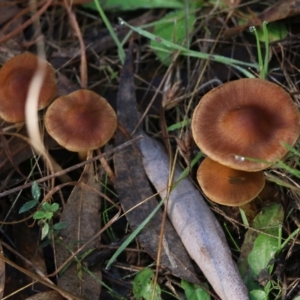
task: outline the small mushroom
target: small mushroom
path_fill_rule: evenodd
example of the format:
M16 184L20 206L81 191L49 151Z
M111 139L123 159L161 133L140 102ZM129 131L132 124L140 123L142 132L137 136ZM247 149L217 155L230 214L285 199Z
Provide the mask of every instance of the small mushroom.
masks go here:
M200 165L197 172L197 179L202 190L209 199L216 203L228 206L239 206L243 205L257 197L262 190L265 184L265 179L262 171L254 172L247 172L230 168L218 163L207 157L206 157Z
M225 84L213 89L202 97L194 112L192 119L192 131L194 139L199 148L208 156L214 160L222 164L232 168L247 171L256 171L264 169L283 157L288 151L284 144L294 145L298 138L299 134L299 113L298 109L287 92L279 86L273 83L260 79L240 79ZM255 160L250 160L246 158L252 158Z
M101 147L109 141L115 133L117 126L117 117L115 112L108 102L101 96L91 91L82 89L65 96L61 96L52 103L47 110L44 118L45 126L48 132L58 143L69 151L80 152L85 152L89 150L93 150Z
M30 83L38 65L38 57L32 53L26 52L16 56L6 62L0 70L0 117L7 122L15 123L20 122L25 120L25 104ZM55 97L57 92L56 85L55 71L49 63L47 63L45 76L39 96L38 109L42 109L48 105Z

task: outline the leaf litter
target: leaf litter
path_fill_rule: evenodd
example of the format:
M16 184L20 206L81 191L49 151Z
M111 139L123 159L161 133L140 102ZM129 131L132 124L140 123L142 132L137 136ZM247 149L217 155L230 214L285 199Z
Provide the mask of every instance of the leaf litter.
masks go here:
M219 40L215 39L220 29L220 19L209 13L212 11L226 20L225 5L220 9L207 1L205 7L197 7L196 15L197 19L192 45L193 50L222 55L241 60L255 61L256 52L254 44L248 32L241 33L249 24L256 25L257 19L275 22L282 20L287 26L289 33L279 44L275 39L271 46L269 77L283 84L295 93L297 102L297 74L293 71L298 65L297 45L293 35L298 33L296 28L297 22L293 16L298 16L298 1L278 1L269 8L261 4L253 4L246 2L241 5L237 2L229 9L228 26ZM297 272L298 239L297 230L298 226L299 194L297 185L298 177L289 178L288 185L285 181L289 174L280 168L266 171L269 178L284 186L289 186L289 190L273 185L273 190L281 195L280 201L286 217L282 224L282 241L287 241L282 249L259 235L252 239L250 246L253 252L248 252L246 262L247 268L251 267L254 274L252 279L255 283L255 289L250 295L252 300L264 296L273 299L281 295L283 299L295 299L300 293L296 278L300 276ZM104 279L101 294L106 296L104 287L107 283L117 291L121 291L120 285L111 282L110 277L114 273L121 284L129 280L125 277L136 273L140 267L145 268L157 259L158 252L162 250L161 263L162 269L153 275L158 277L160 287L166 283L179 291L175 275L170 281L170 273L196 283L205 280L203 276L191 261L183 249L181 242L177 243L161 240L160 229L163 218L163 211L159 211L159 217L156 224L149 222L137 237L113 265L110 271L101 272L101 268L93 270L93 273L100 272L97 280ZM132 208L127 217L128 224L121 220L111 225L117 236L123 238L128 225L133 232L153 209L149 209L147 203L154 199L153 204L157 205L157 199L153 197L153 186L148 182L141 164L141 159L136 143L120 153L121 162L114 155L115 171L117 176L118 167L121 180L115 182L115 187L111 181L105 188L115 189L119 197L113 200L120 201L125 212ZM89 62L89 85L101 95L105 89L116 99L116 91L118 87L131 88L130 93L134 93L132 86L124 78L120 81L118 77L109 78L111 74L118 74L120 67L113 40L101 22L94 26L86 26L89 12L78 6L75 11L82 31ZM80 86L79 72L80 48L73 35L64 31L68 27L63 10L58 6L54 6L43 14L43 25L52 22L48 32L47 56L61 75L65 76L66 91L73 84ZM0 169L1 191L15 187L25 182L32 165L31 157L33 152L25 138L21 138L15 133L8 133L15 128L8 124L3 124L1 135ZM190 87L186 89L192 92L192 108L205 89L198 88L205 82L209 82L216 76L223 81L242 76L239 72L231 67L213 63L207 63L203 60L192 60L193 74L186 74L185 65L186 61L179 56L175 59L179 62L182 82ZM161 66L139 35L133 33L132 38L135 42L135 54L142 55L140 61L136 55L133 60L133 70L127 73L125 65L122 72L128 75L136 75L134 85L137 90L149 87L151 82L167 69ZM24 31L19 29L20 24L24 24L25 20L22 16L2 32L0 38L6 38L8 33L20 32L0 45L0 60L3 64L7 59L27 49L34 51L35 36L31 35L30 28ZM232 238L242 245L241 235L245 230L235 209L230 210L212 205L218 219L229 226ZM133 26L143 26L160 18L167 13L162 10L142 11L142 16L138 16L134 13L125 14L119 13L117 17L121 16ZM169 110L164 112L166 116L165 122L168 127L177 128L174 124L182 122L186 123L183 115L188 114L189 103L184 100L179 102ZM51 141L45 146L52 151L58 162L64 166L78 163L75 158L61 150ZM10 196L6 195L2 203L3 213L0 220L7 220L21 219L17 212L20 205L14 208L15 212L5 215L10 211L11 201L18 196L14 194ZM178 251L183 268L176 273L173 269L168 267L168 258L174 257L172 252L163 253L167 245L172 245L171 250ZM68 213L68 203L72 201L72 190L63 188L59 197L55 195L54 200L60 202L63 215ZM156 137L160 135L160 126L156 115L147 114L144 122L152 128ZM71 267L75 265L77 269L72 276L74 282L86 275L84 268L80 261L84 257L76 256L77 262L72 262ZM42 160L38 160L38 166L32 176L35 180L41 178L48 173ZM129 36L129 28L116 22L115 27L119 40ZM115 142L119 145L128 140L133 129L117 133ZM249 13L252 18L245 27L236 26L239 15ZM137 176L140 189L135 193L124 183ZM4 239L15 236L22 231L8 229L15 225L3 225L5 232ZM106 246L115 248L104 233L101 242L94 246L99 248ZM28 227L27 232L37 239L29 253L34 253L39 241L39 234L33 235L33 228ZM171 241L175 239L174 229L169 230L170 225L165 225L164 236L171 235ZM261 264L262 268L258 270L258 265L250 266L260 254L264 260ZM126 272L122 263L132 262L132 271ZM299 166L294 156L286 160L294 167ZM31 196L29 190L24 190L21 195L28 201ZM40 184L46 194L49 190L48 181ZM80 172L70 172L75 181L79 180ZM54 217L55 222L63 219L58 212ZM138 205L141 198L145 200L140 211ZM235 39L229 41L223 38L230 34ZM180 129L171 134L178 134L177 141L180 142ZM109 17L112 21L116 13L111 10ZM279 259L283 256L287 258L283 266ZM12 15L26 7L25 2ZM185 166L188 161L179 158L179 162ZM100 216L90 211L93 220ZM123 298L128 296L129 290L125 288ZM7 24L7 19L1 14L3 24ZM281 214L275 213L273 217L278 220ZM259 229L260 234L266 235L264 229ZM274 289L266 289L272 282ZM69 222L72 226L75 222L71 217ZM282 291L282 282L288 287ZM171 143L171 149L175 148L177 144ZM20 136L26 136L25 132L20 131ZM75 244L82 241L75 237ZM136 188L135 184L131 182L130 187ZM137 168L136 175L133 168L135 164ZM277 275L278 285L274 287ZM6 255L10 254L10 250L5 250ZM69 200L64 205L64 197ZM38 258L43 262L43 254ZM183 7L182 1L173 1L179 3ZM100 189L98 183L94 189ZM155 109L161 110L159 104ZM39 9L46 3L43 1ZM126 108L130 114L130 106ZM102 230L104 224L97 229ZM127 119L120 123L126 124ZM88 192L83 189L80 193ZM138 105L142 99L138 98ZM88 193L89 197L95 193ZM226 216L224 211L230 212ZM250 221L250 228L254 227ZM4 4L1 10L6 9ZM206 89L211 89L207 84ZM183 270L188 265L188 270ZM54 31L57 35L51 35ZM263 203L258 207L264 207ZM64 294L68 298L70 294ZM203 15L207 16L204 21ZM140 85L143 80L144 86ZM80 286L86 285L81 282ZM244 252L242 247L242 257ZM237 38L236 33L240 34Z

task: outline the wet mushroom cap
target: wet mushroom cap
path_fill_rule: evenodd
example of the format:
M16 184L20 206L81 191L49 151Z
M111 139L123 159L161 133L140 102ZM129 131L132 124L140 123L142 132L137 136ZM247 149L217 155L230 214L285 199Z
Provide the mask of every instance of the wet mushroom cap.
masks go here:
M233 168L248 171L257 171L266 168L279 159L281 159L287 152L287 148L282 144L294 145L298 138L299 134L299 111L288 93L281 87L273 83L260 79L240 79L222 85L213 89L202 97L194 112L192 120L192 131L195 142L201 150L215 161ZM242 158L254 158L256 161L245 159Z
M93 150L101 147L109 141L115 133L117 126L117 117L115 112L108 102L101 96L89 90L79 90L68 95L59 97L48 107L44 120L47 131L59 144L70 151L78 152L83 151Z
M31 80L38 66L38 57L32 53L26 52L16 56L6 62L0 70L0 117L6 121L14 123L24 121L25 119L25 104ZM39 96L38 109L42 109L48 105L55 97L57 93L55 72L51 65L47 61L46 68L46 73Z
M265 179L262 171L254 172L247 172L230 168L212 160L207 157L203 161L199 167L197 173L197 179L202 190L209 199L216 203L228 206L241 206L257 197L262 190L265 184Z

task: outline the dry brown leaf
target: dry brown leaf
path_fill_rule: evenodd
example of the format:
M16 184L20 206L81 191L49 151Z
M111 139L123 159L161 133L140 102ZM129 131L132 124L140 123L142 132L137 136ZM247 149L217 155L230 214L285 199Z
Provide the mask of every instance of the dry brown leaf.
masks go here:
M285 1L287 0L283 0L279 2L268 8L259 15L260 20L265 21L271 22L284 19L293 16L298 15L300 12L300 1L298 0L291 0Z
M12 226L12 234L16 248L19 254L28 260L28 262L22 259L17 259L18 264L22 267L29 271L34 273L37 267L43 274L47 274L47 270L43 251L40 247L40 233L34 229L30 227L26 226L26 223L17 223ZM50 289L38 282L32 285L33 290L42 291L46 291ZM27 276L24 280L24 284L27 283L31 283L32 279Z
M167 188L169 184L169 175L170 160L161 144L155 140L145 135L139 142L140 148L143 155L143 161L146 173L152 183L160 195L162 199L168 198L168 215L174 227L191 257L198 265L215 291L222 300L248 300L248 292L241 278L235 263L232 259L231 253L224 234L217 220L198 191L187 176L179 181L182 171L179 166L175 166L174 177L173 182L177 184L172 189L169 196L167 194Z
M20 10L16 4L16 3L10 0L0 0L0 8L1 12L0 17L0 25L2 25L13 18Z
M201 269L216 292L222 300L249 300L247 290L241 279L236 266L232 259L231 254L221 227L198 191L186 177L179 182L177 187L171 193L168 204L168 215L177 232L171 227L165 226L165 239L166 243L162 243L163 251L161 262L162 266L171 270L173 274L190 281L194 279L191 275L195 275L189 267L191 263L181 242ZM141 155L136 147L132 147L130 150L114 156L116 176L115 186L125 212L143 200L149 198L153 193L145 177L145 170L148 177L160 195L163 200L166 196L169 176L170 159L157 141L146 136L138 142L143 156L144 171L141 165ZM122 133L118 132L116 138L117 143L121 143L129 137L139 120L139 115L137 111L135 100L131 53L130 47L122 71L119 87L117 104L119 121L124 128ZM157 251L159 232L162 215L158 213L144 229L139 238L146 250L153 253ZM152 198L136 207L126 216L134 230L152 211L158 203ZM176 167L175 180L179 177L181 171ZM143 133L140 128L137 133Z
M223 0L227 6L231 7L232 8L236 7L241 4L239 3L242 1L238 0Z
M75 186L64 208L60 221L68 223L68 227L60 231L60 243L56 243L56 259L58 267L64 263L69 257L87 241L93 237L101 229L101 225L99 213L101 201L98 192L100 185L96 183L96 180L92 166L85 167L85 169L79 181L78 186ZM67 266L58 280L58 286L79 296L89 300L98 299L101 291L101 285L98 281L101 280L101 270L93 270L94 275L99 279L97 280L81 269L80 271L80 265L74 261ZM85 254L85 251L96 248L100 246L100 240L97 239L89 244L89 247L84 249L80 254ZM79 273L82 272L82 277Z
M16 168L22 162L30 158L33 154L32 150L28 142L26 141L27 135L25 127L19 132L19 137L14 136L10 138L2 148L0 148L0 168L2 173L14 167ZM47 133L44 141L45 143L45 147L48 149L54 148L57 144Z
M159 204L155 198L148 199L154 194L150 186L143 167L141 154L136 146L132 146L120 153L114 155L114 164L116 176L115 187L118 193L121 204L125 212L134 207L132 211L126 215L132 229L136 229L149 215L156 207ZM199 282L191 261L177 234L168 219L167 220L164 233L163 242L163 249L161 257L161 266L169 270L175 275L179 277L198 284ZM118 95L118 119L127 132L131 132L135 127L139 118L135 102L135 93L132 68L132 58L129 50L122 70ZM160 231L162 220L162 212L158 211L138 236L138 239L148 253L156 260L159 246ZM131 137L124 132L118 131L116 135L116 144L121 144ZM140 202L147 199L141 206Z
M38 293L28 298L25 299L27 300L64 300L65 298L56 291L46 291L48 292L44 292Z
M263 21L272 22L280 20L294 16L300 14L300 0L283 0L276 3L272 6L267 8L261 13L253 16L246 24L227 29L223 34L227 37L231 37L250 27L248 26L261 26Z

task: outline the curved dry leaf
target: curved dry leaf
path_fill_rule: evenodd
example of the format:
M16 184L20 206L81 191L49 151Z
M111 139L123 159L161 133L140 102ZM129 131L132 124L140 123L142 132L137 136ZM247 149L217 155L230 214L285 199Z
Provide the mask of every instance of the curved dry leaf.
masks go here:
M116 173L115 188L118 193L123 210L126 212L132 209L126 216L133 230L137 228L150 214L154 210L158 204L157 200L152 197L153 191L150 185L144 170L141 154L137 146L130 146L123 151L114 155L114 168ZM162 246L161 261L161 266L166 269L170 270L174 275L194 283L200 283L195 272L192 262L187 253L181 241L169 220L167 220L165 226ZM118 99L118 120L126 128L127 132L131 132L139 121L138 113L136 108L131 56L129 50L125 63L123 67L119 86ZM150 220L137 237L143 247L153 259L157 259L159 245L161 225L163 216L162 211L158 211L154 217ZM129 138L123 132L117 131L115 140L117 145L124 143ZM144 199L148 200L141 204Z
M169 217L182 242L190 256L199 266L216 292L222 300L248 300L247 290L241 279L236 266L232 259L230 251L226 241L225 236L218 222L200 194L189 180L186 178L179 182L177 186L171 193L168 204L168 211ZM146 136L139 141L140 150L142 151L144 168L148 177L163 199L166 195L166 189L168 185L170 160L160 144ZM118 95L118 115L119 121L123 126L123 131L127 131L128 137L138 123L139 119L135 101L131 54L130 47L127 56L126 61L123 67ZM132 152L122 158L126 161L121 164L123 171L131 180L133 177L144 176L144 172L139 169L139 156L137 148L132 148ZM138 197L144 193L139 183L134 182L126 188L129 190L128 198L137 193ZM129 160L130 154L133 159L124 172L127 160ZM179 168L176 168L175 179L178 178L181 172ZM143 131L138 128L139 135ZM116 172L116 181L118 177L118 172ZM143 181L144 186L149 185ZM138 200L146 199L142 197ZM145 231L150 230L145 227Z
M65 298L60 294L56 291L46 291L48 292L44 292L38 293L28 298L25 299L27 300L64 300Z
M60 231L60 243L56 243L56 259L58 267L64 263L72 254L81 247L84 242L92 238L101 229L101 225L99 213L101 201L99 195L95 190L99 190L100 185L96 183L92 165L88 169L86 167L79 181L86 184L84 185L80 184L74 188L64 208L60 221L68 223L67 227ZM101 285L98 280L88 274L84 270L80 271L79 265L74 260L66 269L58 279L58 286L67 291L89 300L98 300L101 290ZM101 240L97 239L89 244L89 248L85 248L80 254L84 254L87 250L99 247L100 241ZM101 281L101 271L97 270L93 270L94 275Z
M257 15L253 13L253 16L246 24L230 28L224 31L224 36L230 38L228 37L232 37L249 28L249 26L261 26L263 21L267 21L268 23L273 22L295 16L300 14L300 0L283 0L282 1L278 1L273 5L268 7L262 12Z
M233 261L231 255L225 236L218 222L200 194L187 177L178 182L169 195L168 204L168 214L171 221L188 252L200 268L216 292L222 300L249 300L246 287L242 281L236 265ZM167 187L170 174L169 173L170 160L163 148L158 142L145 135L139 142L140 148L143 155L143 163L148 177L162 198L167 197ZM182 172L178 166L176 166L174 178L174 183L178 179Z

